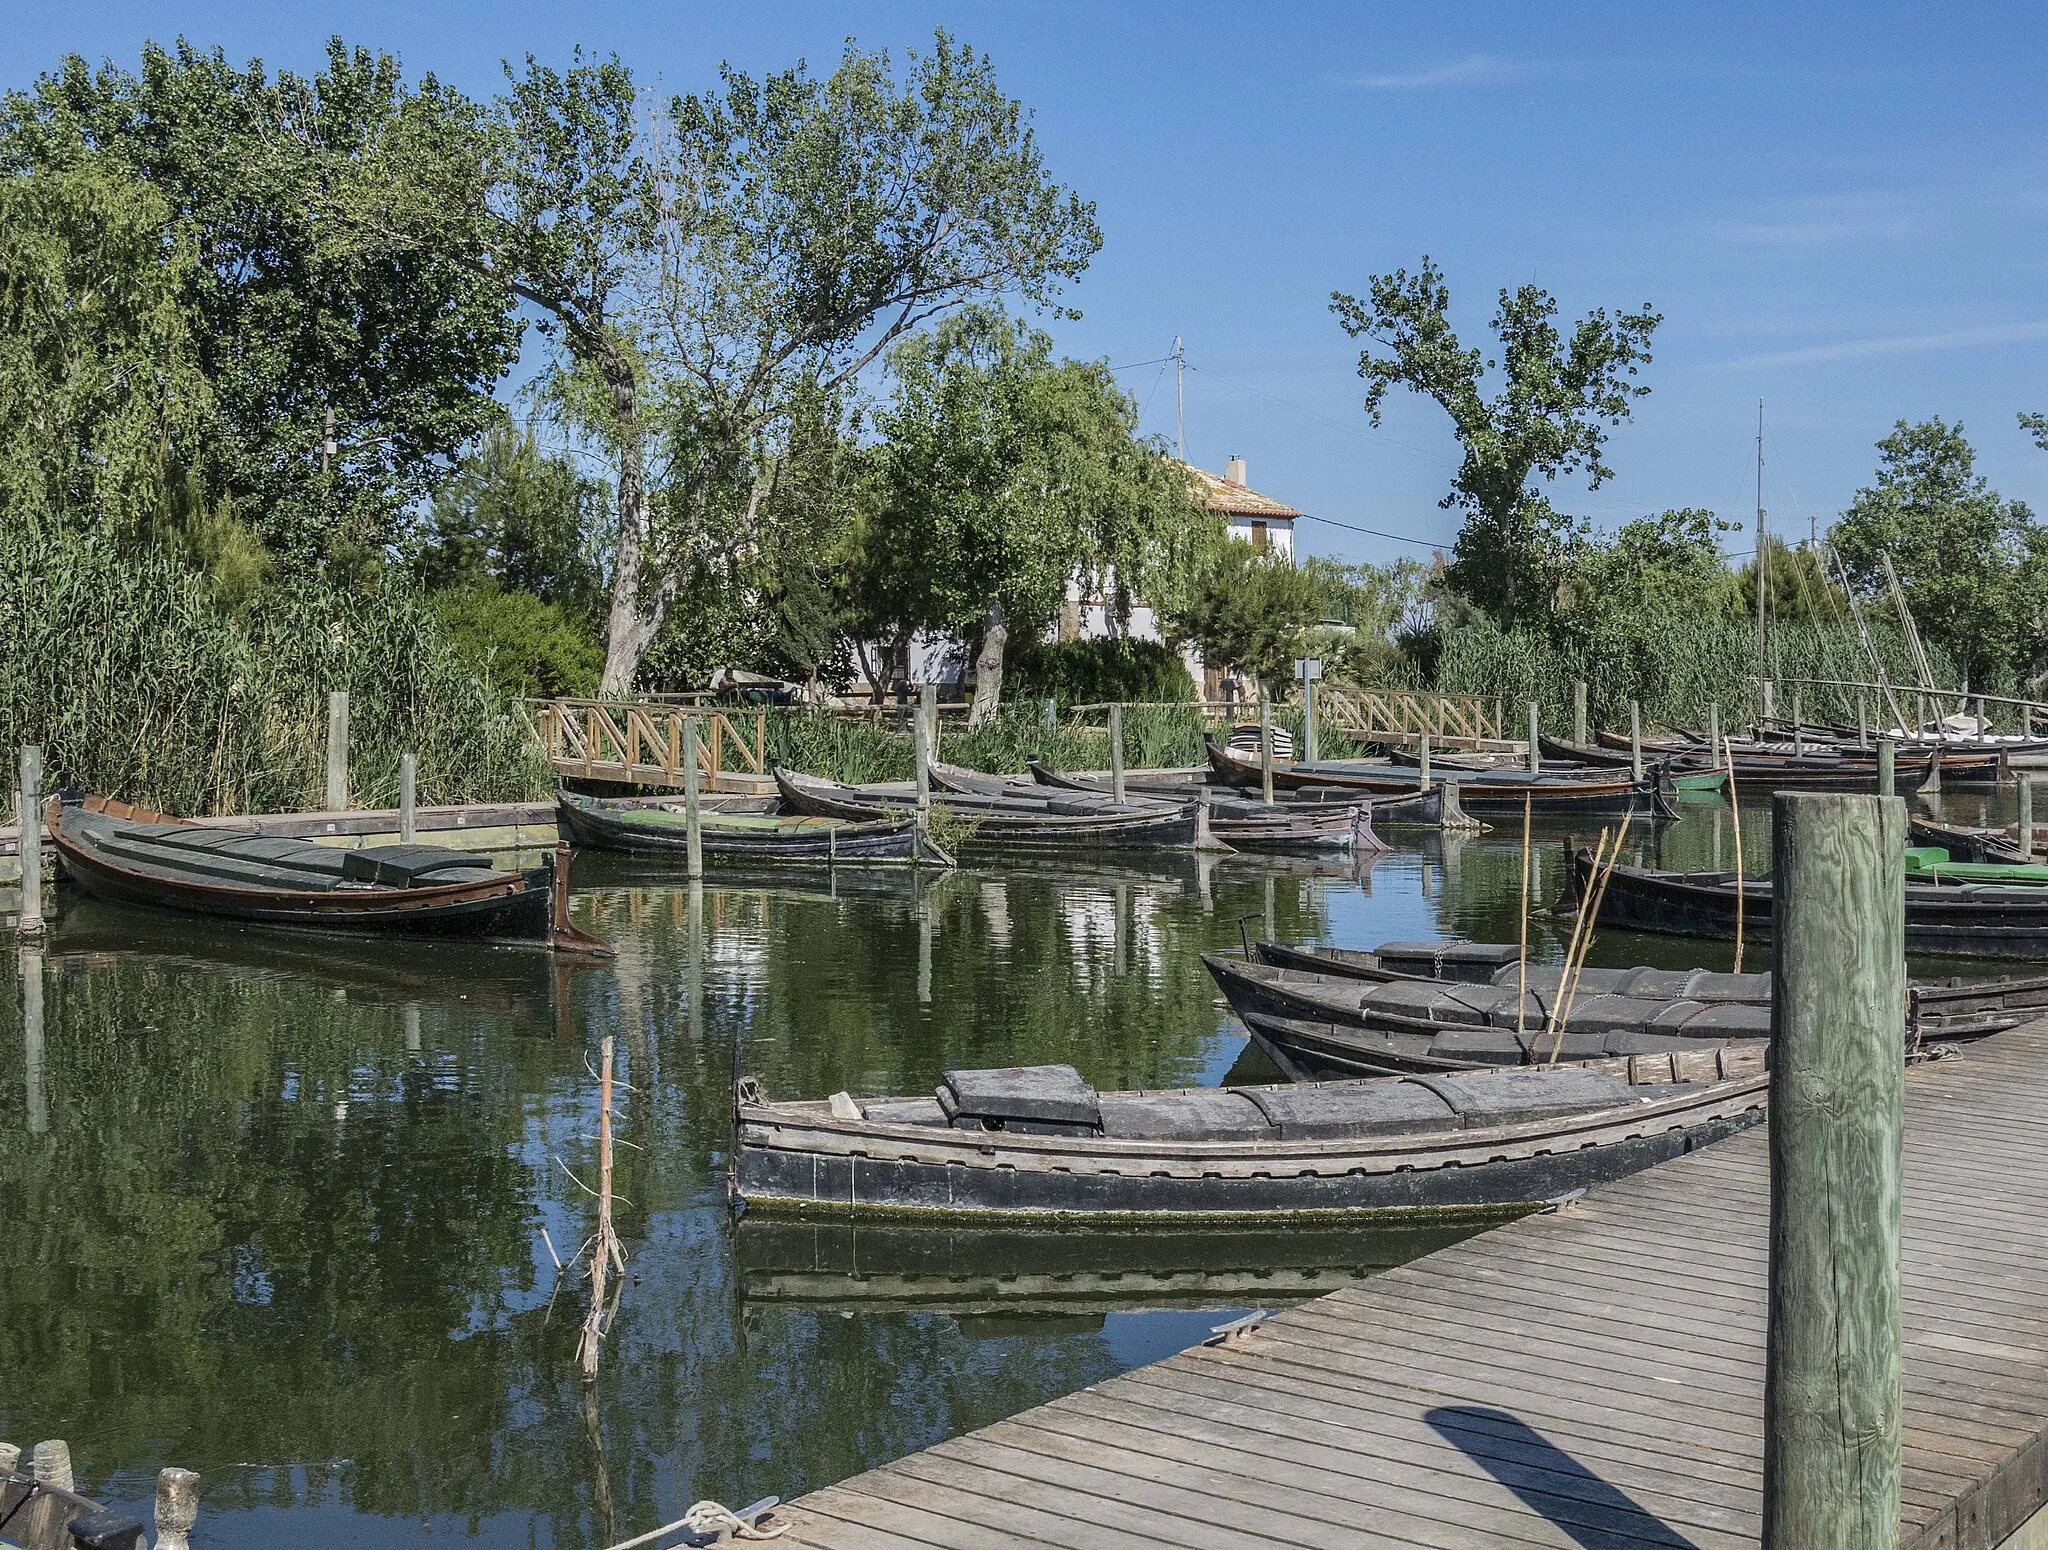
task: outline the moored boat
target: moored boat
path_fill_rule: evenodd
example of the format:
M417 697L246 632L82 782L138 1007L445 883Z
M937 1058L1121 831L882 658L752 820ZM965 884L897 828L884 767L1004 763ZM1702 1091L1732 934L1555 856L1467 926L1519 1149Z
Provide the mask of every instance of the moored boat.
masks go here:
M943 812L962 849L1185 848L1196 842L1197 817L1192 811L1167 803L1122 804L1085 798L1033 800L1020 796L943 793L933 798L933 810ZM773 773L786 803L795 812L858 822L901 818L915 811L915 793L897 786L859 787L813 777L778 767Z
M1209 835L1234 850L1298 853L1386 849L1373 831L1371 802L1357 797L1345 802L1264 802L1248 799L1235 789L1188 784L1171 798L1160 797L1155 788L1132 800L1169 800L1192 811L1196 803L1207 802ZM1036 787L1102 798L1110 794L1102 786L1059 774L1033 759L1030 772ZM953 789L960 776L949 768L943 777L936 765L932 775Z
M1439 783L1455 785L1460 808L1474 813L1519 814L1526 800L1532 811L1589 817L1629 813L1670 818L1677 811L1653 777L1638 785L1628 773L1587 772L1561 776L1534 775L1525 770L1447 771ZM1276 789L1327 786L1378 796L1399 796L1421 790L1420 771L1386 762L1346 761L1274 764L1273 777ZM1229 784L1250 787L1261 785L1263 776L1259 760L1209 741L1207 751L1214 771Z
M914 814L863 822L834 818L706 811L700 817L700 845L704 859L739 863L864 864L946 863L948 858L923 835ZM633 853L678 855L687 851L687 820L679 805L612 805L588 796L563 791L557 801L562 824L578 844Z
M1761 1070L1719 1082L1630 1084L1624 1062L1608 1069L1474 1070L1391 1080L1100 1094L1068 1066L951 1073L934 1097L857 1101L842 1092L820 1101L768 1102L750 1077L737 1082L731 1190L745 1208L771 1213L943 1223L1004 1218L1123 1228L1140 1223L1342 1219L1374 1213L1445 1216L1507 1216L1697 1148L1756 1123L1764 1112L1767 1079Z
M93 897L253 924L351 934L449 936L608 954L608 946L571 925L567 913L567 845L531 871L498 871L486 857L439 846L403 844L346 849L228 827L185 822L109 798L63 801L50 828L66 878Z

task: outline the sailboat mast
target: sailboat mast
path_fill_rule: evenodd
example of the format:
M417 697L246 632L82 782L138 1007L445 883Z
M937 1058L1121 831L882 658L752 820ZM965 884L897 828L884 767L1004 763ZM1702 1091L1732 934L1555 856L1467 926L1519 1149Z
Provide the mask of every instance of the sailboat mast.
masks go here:
M1756 546L1755 565L1758 692L1760 696L1766 675L1766 570L1767 566L1766 515L1763 498L1764 454L1763 422L1764 404L1760 397L1758 409L1758 427L1756 443Z

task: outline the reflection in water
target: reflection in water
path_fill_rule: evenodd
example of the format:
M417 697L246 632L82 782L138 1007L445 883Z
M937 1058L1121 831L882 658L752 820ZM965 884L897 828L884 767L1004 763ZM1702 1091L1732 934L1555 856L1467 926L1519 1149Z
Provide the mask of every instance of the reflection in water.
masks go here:
M572 972L536 954L402 944L342 946L81 905L58 922L43 956L1 945L0 1148L13 1250L0 1258L0 1438L69 1437L87 1489L134 1507L167 1462L203 1471L209 1546L590 1545L674 1519L693 1500L791 1496L1197 1341L1231 1309L1284 1302L1427 1249L1433 1238L1383 1232L1125 1240L1080 1234L917 1234L729 1222L723 1170L736 1066L779 1096L929 1092L950 1067L1065 1061L1105 1090L1274 1078L1219 1005L1199 953L1236 947L1240 917L1270 917L1275 934L1358 945L1443 934L1511 941L1519 877L1519 826L1377 857L1370 891L1348 867L1230 857L989 871L684 880L599 856L578 859L576 921L619 945L613 965ZM587 1399L575 1365L577 1284L560 1289L541 1229L565 1252L585 1235L589 1204L552 1160L587 1176L596 1130L588 1051L611 1033L626 1081L616 1179L630 1274L598 1383ZM1665 829L1632 831L1629 849L1650 864L1709 866L1721 831L1708 807ZM1567 927L1546 914L1570 831L1539 826L1533 943L1554 960ZM1601 936L1594 962L1723 962L1728 945ZM1769 857L1762 812L1742 827L1753 868Z

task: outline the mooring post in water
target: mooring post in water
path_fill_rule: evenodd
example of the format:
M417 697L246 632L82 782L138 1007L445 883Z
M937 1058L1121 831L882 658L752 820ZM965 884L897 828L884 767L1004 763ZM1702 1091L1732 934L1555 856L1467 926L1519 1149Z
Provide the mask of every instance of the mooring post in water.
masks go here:
M1896 794L1896 774L1895 770L1896 746L1891 738L1880 738L1877 745L1877 795L1889 796Z
M1541 757L1539 743L1540 724L1538 703L1533 699L1528 702L1528 725L1527 766L1530 774L1541 774Z
M1792 717L1794 732L1794 755L1803 757L1805 752L1801 697L1801 691L1795 687L1792 694Z
M1426 790L1431 783L1431 734L1425 731L1420 734L1419 745L1419 786Z
M1769 1129L1771 1212L1764 1434L1762 1543L1765 1550L1864 1550L1896 1541L1900 1512L1900 1258L1903 1066L1900 1016L1906 993L1903 941L1905 802L1895 797L1785 792L1774 799L1772 1065Z
M325 805L328 811L345 811L349 804L349 693L345 691L331 691L328 697L325 792Z
M1918 794L1938 796L1942 793L1941 760L1942 744L1931 744L1929 771L1925 780L1918 789Z
M1644 777L1641 736L1641 724L1640 705L1638 701L1630 700L1630 713L1631 763L1634 782L1640 785Z
M698 748L698 722L696 716L684 716L681 726L681 752L686 828L686 875L693 878L701 876L703 870L701 807Z
M18 927L23 938L37 938L43 933L42 856L43 814L42 785L42 748L38 745L24 745L19 752L19 789L17 803L21 898Z
M1775 720L1774 701L1774 682L1765 677L1761 682L1762 706L1762 720L1767 721Z
M921 703L913 719L914 775L917 811L921 817L928 813L930 805L930 771L931 755L928 730L923 706Z
M189 1550L191 1532L197 1519L200 1476L194 1471L172 1467L159 1471L154 1508L155 1550Z
M1107 711L1110 764L1113 801L1122 804L1126 799L1123 729L1123 707L1121 703L1111 703Z
M1587 685L1584 680L1574 682L1574 706L1573 741L1584 746L1588 741Z
M1859 750L1869 748L1867 714L1867 701L1863 692L1859 691L1857 696L1858 746Z
M43 1485L68 1492L75 1489L71 1456L67 1442L60 1440L48 1440L36 1443L32 1456L32 1469L34 1478Z
M1270 696L1262 685L1259 710L1259 730L1262 801L1269 806L1274 802L1273 746Z
M27 1131L33 1137L47 1133L49 1122L46 1082L47 1061L44 1028L43 954L39 947L25 945L18 954L22 992L26 1112Z
M401 843L414 843L416 836L416 806L417 760L415 755L407 753L401 755L399 767L398 838Z
M941 758L940 743L940 724L938 700L938 685L934 682L922 685L920 695L920 710L926 722L926 744L928 761L935 761Z
M2016 836L2023 862L2031 862L2033 858L2033 780L2030 774L2023 771L2018 774L2016 782L2017 794Z
M1300 756L1303 762L1312 763L1317 762L1317 716L1316 703L1318 678L1311 674L1304 677L1303 683L1304 699L1304 732Z

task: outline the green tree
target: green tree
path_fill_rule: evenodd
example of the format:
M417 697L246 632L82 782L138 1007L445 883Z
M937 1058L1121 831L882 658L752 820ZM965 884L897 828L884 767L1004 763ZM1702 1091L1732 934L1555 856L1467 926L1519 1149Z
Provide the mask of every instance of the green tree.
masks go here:
M1949 650L1968 682L1982 686L2001 669L2031 668L2042 651L2044 598L2048 598L2048 534L2022 502L2004 500L1974 469L1974 452L1960 426L1936 418L1916 425L1900 420L1892 433L1877 444L1881 457L1875 485L1861 489L1831 532L1831 540L1858 589L1877 597L1886 591L1885 559L1889 557L1923 636Z
M1364 407L1376 427L1389 389L1402 386L1434 400L1451 416L1464 456L1443 506L1466 513L1446 580L1506 626L1538 616L1547 609L1572 529L1530 481L1582 471L1593 489L1612 475L1602 459L1608 430L1629 418L1632 402L1650 389L1631 380L1650 359L1650 338L1662 318L1648 307L1614 316L1597 308L1572 327L1568 343L1556 325L1557 301L1535 284L1501 291L1492 327L1499 340L1499 361L1463 347L1449 324L1450 294L1440 271L1425 256L1419 272L1372 276L1367 301L1334 291L1331 306L1348 335L1367 340L1357 371L1369 384ZM1488 379L1498 369L1505 380L1489 398Z
M1846 623L1848 611L1834 590L1836 582L1813 548L1803 543L1796 547L1771 534L1766 534L1764 545L1765 614L1767 625L1778 622ZM1734 593L1729 603L1737 618L1755 619L1758 567L1754 557L1734 574Z
M630 73L616 58L555 72L532 61L491 113L422 87L342 204L354 241L453 256L540 309L581 389L570 401L616 456L618 519L603 689L626 691L678 594L702 568L721 516L754 500L761 445L798 395L842 388L896 338L958 304L1011 290L1045 306L1100 246L1092 209L1051 182L1022 108L999 90L989 61L943 35L895 81L887 56L848 46L833 74L819 80L801 64L760 81L726 68L721 91L677 97L647 135Z
M1566 589L1572 611L1589 615L1634 612L1650 617L1723 617L1736 608L1735 582L1720 553L1719 534L1733 528L1709 510L1684 508L1628 522L1606 539L1580 538L1569 551Z
M1071 579L1108 598L1112 615L1127 622L1134 597L1170 603L1179 579L1215 540L1215 523L1196 500L1184 470L1136 434L1136 405L1118 388L1105 362L1052 361L1050 338L989 307L974 307L897 347L890 357L894 394L876 420L884 440L877 453L875 509L865 535L866 577L882 611L917 627L979 635L972 725L982 724L998 710L1006 650L1013 633L1037 634L1055 619Z
M544 451L533 434L502 424L492 427L437 492L418 540L418 568L429 587L494 585L531 594L594 626L601 619L606 553L602 547L611 492L605 484L582 473L571 456Z
M207 382L213 411L197 495L209 507L228 503L287 557L362 560L383 549L407 511L447 473L460 448L499 414L492 387L516 357L521 329L498 282L431 250L337 251L323 240L322 196L334 170L360 156L411 100L392 57L347 48L331 41L325 71L310 77L231 66L221 51L146 45L135 73L69 56L31 88L0 100L0 171L37 179L93 165L145 184L162 200L157 241L172 263L190 356Z
M1308 631L1319 619L1325 594L1315 575L1291 564L1286 558L1256 550L1247 542L1223 541L1186 598L1164 612L1163 625L1170 638L1199 645L1208 664L1253 673L1271 692L1286 681Z

